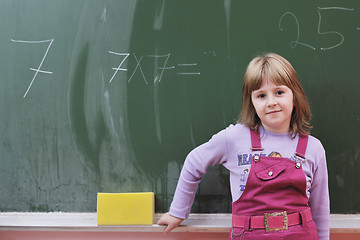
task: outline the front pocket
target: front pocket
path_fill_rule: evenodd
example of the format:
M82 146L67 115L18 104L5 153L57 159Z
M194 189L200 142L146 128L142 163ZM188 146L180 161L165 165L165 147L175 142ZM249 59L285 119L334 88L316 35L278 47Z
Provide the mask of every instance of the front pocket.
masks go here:
M275 178L279 175L284 171L285 171L286 167L285 166L281 164L276 164L278 165L273 165L259 171L256 171L255 173L258 178L265 181L271 180Z

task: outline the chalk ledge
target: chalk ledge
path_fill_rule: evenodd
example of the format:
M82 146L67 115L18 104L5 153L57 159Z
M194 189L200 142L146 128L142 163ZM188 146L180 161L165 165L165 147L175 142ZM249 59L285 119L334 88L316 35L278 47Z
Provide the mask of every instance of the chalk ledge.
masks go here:
M165 227L154 224L146 226L141 225L119 226L97 226L97 213L71 213L55 212L45 213L23 212L4 212L0 214L0 231L14 230L23 231L21 230L46 231L86 231L131 232L162 232ZM231 225L231 214L190 214L189 219L185 220L182 225L174 230L176 232L228 232ZM351 230L360 232L360 214L351 215L339 214L332 214L330 218L330 228L334 231ZM156 214L154 220L155 224L162 214Z

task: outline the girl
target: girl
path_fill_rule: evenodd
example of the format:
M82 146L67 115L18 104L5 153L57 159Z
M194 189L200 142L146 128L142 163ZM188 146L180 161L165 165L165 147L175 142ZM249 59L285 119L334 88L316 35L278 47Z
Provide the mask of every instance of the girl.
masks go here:
M245 73L242 94L242 109L239 119L238 124L229 126L212 137L210 141L194 149L186 158L169 212L163 215L158 222L159 225L167 225L164 231L169 232L178 226L182 221L188 217L198 185L207 168L216 164L221 164L230 171L230 182L233 201L232 208L232 225L228 239L287 239L296 240L329 239L329 201L327 168L324 148L318 139L309 135L311 129L310 122L311 115L307 98L302 87L299 82L296 72L288 61L279 55L271 53L264 56L254 58L249 64Z

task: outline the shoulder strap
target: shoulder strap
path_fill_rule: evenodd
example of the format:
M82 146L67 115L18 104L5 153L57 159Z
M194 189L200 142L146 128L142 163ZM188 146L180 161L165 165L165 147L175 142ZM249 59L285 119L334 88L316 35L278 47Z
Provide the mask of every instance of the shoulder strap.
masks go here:
M299 138L295 155L304 159L305 159L305 154L308 142L308 137L310 136L301 134L300 133ZM261 146L260 135L259 133L252 130L250 130L251 140L252 147L251 150L254 151L262 151L263 149Z
M261 146L260 136L259 132L256 132L250 129L251 141L252 146L251 150L254 151L261 151L264 149Z
M300 133L299 138L296 151L295 154L295 155L300 157L304 159L305 159L305 154L308 142L308 135L305 135L301 134Z

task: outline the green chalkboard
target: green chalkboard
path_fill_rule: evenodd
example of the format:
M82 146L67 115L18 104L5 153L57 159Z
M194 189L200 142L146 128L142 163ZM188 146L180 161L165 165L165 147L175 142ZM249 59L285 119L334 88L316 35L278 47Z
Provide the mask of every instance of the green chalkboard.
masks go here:
M321 139L327 153L332 213L360 213L359 177L360 163L360 110L359 103L360 1L333 1L257 0L251 1L209 0L0 0L0 103L1 107L0 124L0 211L74 211L79 212L96 211L96 192L124 192L153 191L156 195L156 212L165 212L171 202L183 161L190 150L206 141L216 132L235 122L240 111L242 77L249 61L259 53L276 52L288 59L294 66L309 97L313 115L313 135ZM228 173L223 167L219 166L210 169L200 185L192 212L225 213L231 211L231 197L229 192Z

